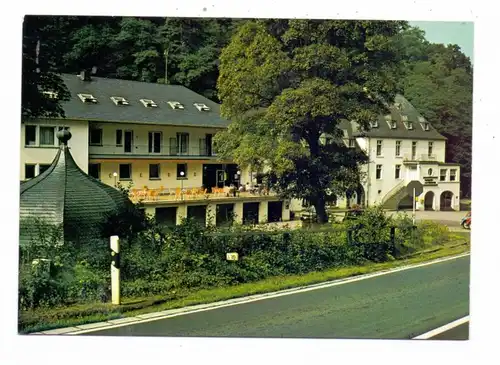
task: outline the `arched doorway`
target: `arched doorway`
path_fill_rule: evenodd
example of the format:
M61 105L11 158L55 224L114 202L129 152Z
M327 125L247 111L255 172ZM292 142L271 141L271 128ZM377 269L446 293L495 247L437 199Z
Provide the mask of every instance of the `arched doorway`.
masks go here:
M430 191L429 191L425 194L424 203L424 210L434 210L434 200L435 196L434 192Z
M443 191L445 192L441 193L440 200L440 210L452 210L452 207L453 193L449 191Z

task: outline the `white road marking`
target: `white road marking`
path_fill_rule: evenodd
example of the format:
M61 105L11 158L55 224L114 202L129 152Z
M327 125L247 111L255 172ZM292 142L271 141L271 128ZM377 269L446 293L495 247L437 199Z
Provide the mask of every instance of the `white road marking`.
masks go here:
M422 340L432 339L434 337L440 334L448 331L452 329L468 322L469 322L469 315L466 316L461 318L445 325L425 333L413 338L413 339Z
M470 252L458 255L442 258L418 264L402 266L397 268L390 269L343 279L338 279L333 281L310 285L303 287L288 289L264 294L260 294L232 299L218 302L168 310L149 314L154 316L153 318L128 317L132 320L126 323L121 323L103 322L94 324L102 326L100 328L90 329L80 329L79 326L74 326L74 331L64 333L71 335L76 335L94 332L139 324L185 315L217 309L232 306L254 302L262 300L275 298L283 296L302 293L306 292L355 282L398 272L432 265L469 256ZM43 331L42 334L57 334L61 329L49 331ZM132 321L133 318L138 320Z

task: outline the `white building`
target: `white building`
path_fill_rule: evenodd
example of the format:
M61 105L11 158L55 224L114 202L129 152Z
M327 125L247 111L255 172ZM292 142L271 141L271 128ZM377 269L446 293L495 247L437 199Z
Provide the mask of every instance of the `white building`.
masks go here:
M423 186L423 192L417 198L417 209L424 210L459 210L460 188L460 165L445 162L446 138L442 135L420 115L416 109L401 95L397 95L389 115L382 116L376 121L371 123L370 131L362 133L354 122L348 123L343 123L347 143L354 148L361 148L369 157L369 163L363 167L366 177L362 184L362 188L351 198L351 202L369 206L379 204L388 209L403 209L412 207L413 199L407 192L406 186L412 181L420 181Z

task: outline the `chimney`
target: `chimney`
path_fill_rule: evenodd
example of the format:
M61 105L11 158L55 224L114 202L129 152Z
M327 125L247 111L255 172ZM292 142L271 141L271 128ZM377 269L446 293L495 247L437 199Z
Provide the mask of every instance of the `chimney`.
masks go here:
M80 72L79 77L82 81L91 81L91 79L90 72L88 70L84 70Z

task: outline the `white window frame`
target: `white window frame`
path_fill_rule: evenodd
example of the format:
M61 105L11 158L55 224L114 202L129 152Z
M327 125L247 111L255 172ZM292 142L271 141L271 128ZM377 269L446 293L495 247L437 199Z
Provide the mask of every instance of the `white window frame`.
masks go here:
M401 149L402 141L400 140L396 140L395 143L395 155L396 157L400 157L402 156L401 153Z
M439 180L440 182L444 182L447 181L448 171L448 169L440 169L439 172ZM444 177L444 179L441 178ZM443 173L444 171L444 175Z
M376 156L378 157L382 157L383 155L383 140L377 140L376 143Z
M402 179L401 169L401 165L400 164L396 164L398 165L395 165L395 179L399 179L398 180ZM399 166L399 170L398 168ZM399 175L398 173L399 171Z
M449 181L452 182L456 182L458 181L457 177L458 175L456 167L455 169L450 169L449 176ZM452 177L453 175L454 179L452 181ZM451 173L454 172L453 174Z
M40 125L38 129L38 138L39 146L42 147L51 147L56 146L56 139L57 141L56 134L56 127L54 126ZM42 128L51 129L52 129L53 139L53 143L51 144L42 144L42 140L41 135Z

